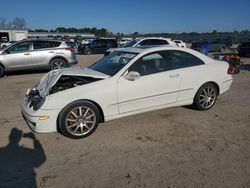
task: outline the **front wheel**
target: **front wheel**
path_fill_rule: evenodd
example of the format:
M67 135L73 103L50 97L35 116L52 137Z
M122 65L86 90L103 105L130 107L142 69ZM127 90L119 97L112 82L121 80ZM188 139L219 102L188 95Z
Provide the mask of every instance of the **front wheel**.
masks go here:
M52 60L50 66L51 70L54 70L66 68L68 67L67 64L67 63L64 59L60 58L55 58L57 59Z
M197 91L197 92L194 99L194 104L197 109L202 111L207 110L211 108L212 108L215 103L217 99L218 92L217 89L214 84L208 83L204 85Z
M88 101L77 101L70 104L63 109L59 116L58 123L59 123L59 127L63 134L68 137L78 139L86 137L92 134L96 129L100 121L100 114L98 108L92 103Z

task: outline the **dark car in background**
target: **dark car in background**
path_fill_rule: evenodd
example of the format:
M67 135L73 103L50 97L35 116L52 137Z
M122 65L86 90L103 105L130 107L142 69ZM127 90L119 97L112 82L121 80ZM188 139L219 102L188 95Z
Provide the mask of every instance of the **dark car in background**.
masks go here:
M222 52L231 47L225 42L223 41L215 41L207 42L209 41L204 41L202 42L193 42L191 48L195 50L200 51L201 46L207 45L208 47L208 52Z
M250 42L243 42L243 43L239 45L237 51L238 49L238 52L239 56L243 57L246 56L250 56Z
M118 46L118 44L116 40L114 39L93 39L95 40L88 42L90 43L85 44L81 44L78 48L78 53L83 54L89 55L90 54L100 54L105 53L107 49L112 48L117 48Z

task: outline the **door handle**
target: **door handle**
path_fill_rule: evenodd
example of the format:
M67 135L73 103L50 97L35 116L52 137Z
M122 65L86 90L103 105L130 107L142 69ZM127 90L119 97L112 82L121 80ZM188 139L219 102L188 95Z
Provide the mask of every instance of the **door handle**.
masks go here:
M30 55L30 53L24 53L24 55Z
M179 76L179 74L174 74L169 76L171 78L178 78Z
M47 53L54 53L54 51L50 51Z

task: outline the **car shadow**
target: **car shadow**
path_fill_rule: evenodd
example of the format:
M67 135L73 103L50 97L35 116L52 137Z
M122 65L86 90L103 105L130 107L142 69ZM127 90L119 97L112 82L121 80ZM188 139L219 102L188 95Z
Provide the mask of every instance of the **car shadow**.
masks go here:
M26 188L30 187L34 188L37 187L36 178L36 174L35 169L42 165L46 160L46 156L42 146L35 136L32 132L23 134L23 132L16 128L13 128L9 136L9 143L4 147L0 148L0 187L13 187ZM18 145L22 138L27 138L33 140L33 149Z
M187 106L183 106L181 107L189 110L198 111L199 111L197 108L196 109L194 105L188 105Z
M35 74L42 73L46 73L50 71L49 69L43 69L41 70L24 70L14 71L8 72L4 75L9 76L23 75L30 74Z

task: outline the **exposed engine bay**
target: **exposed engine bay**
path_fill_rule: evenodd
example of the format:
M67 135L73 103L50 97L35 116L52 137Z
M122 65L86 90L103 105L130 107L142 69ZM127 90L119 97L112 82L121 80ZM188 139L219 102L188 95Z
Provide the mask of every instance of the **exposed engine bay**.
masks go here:
M100 80L102 79L98 78L88 77L79 76L75 76L69 75L71 76L66 75L62 75L57 82L51 89L49 92L49 94L51 94L68 89L79 86L93 82Z

